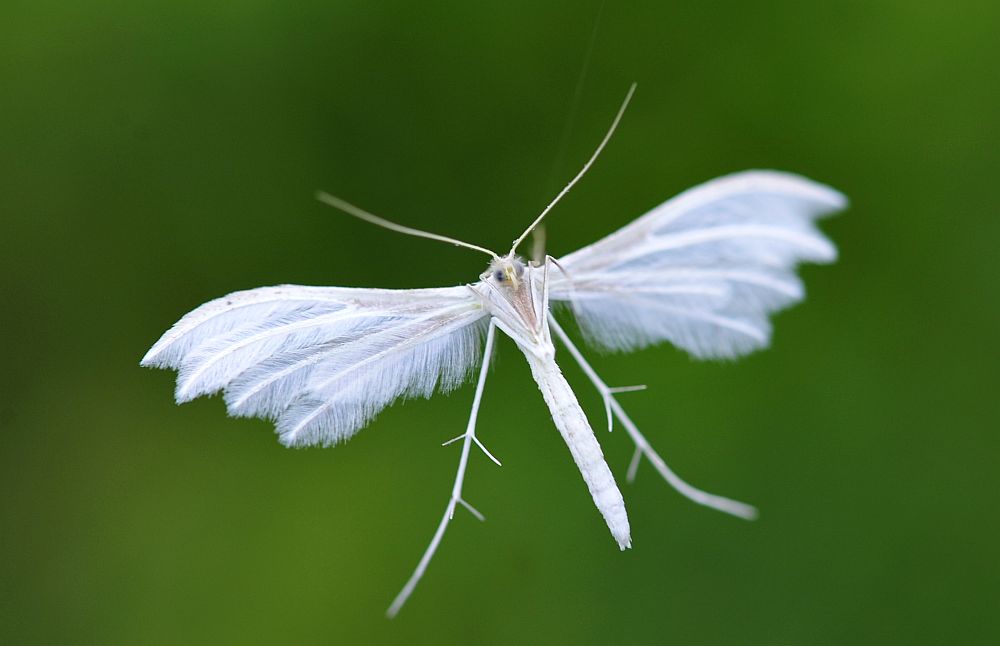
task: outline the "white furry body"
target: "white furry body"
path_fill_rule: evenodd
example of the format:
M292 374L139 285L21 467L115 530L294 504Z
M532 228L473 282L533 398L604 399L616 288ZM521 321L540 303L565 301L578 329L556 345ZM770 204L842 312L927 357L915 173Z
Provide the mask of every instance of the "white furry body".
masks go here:
M532 374L548 407L554 423L566 443L598 510L602 515L621 550L631 547L630 529L622 496L591 427L574 393L555 361L555 349L552 343L548 316L549 310L550 258L540 267L526 264L517 259L494 261L482 276L483 280L471 288L481 297L497 326L515 341L528 361Z
M548 407L554 423L561 434L586 484L595 504L608 526L612 535L622 550L631 547L630 529L623 498L593 431L570 386L552 357L540 357L530 353L525 353L533 376Z

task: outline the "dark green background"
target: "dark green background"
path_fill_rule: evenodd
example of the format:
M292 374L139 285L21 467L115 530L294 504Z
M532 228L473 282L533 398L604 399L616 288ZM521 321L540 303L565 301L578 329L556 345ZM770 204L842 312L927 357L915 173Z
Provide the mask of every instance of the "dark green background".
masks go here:
M0 285L3 361L0 376L0 641L7 643L655 643L692 644L999 643L997 293L1000 6L997 2L608 2L563 158L557 153L597 10L597 2L87 2L7 0L0 9ZM418 560L447 500L459 448L437 446L463 429L473 389L393 407L349 444L329 450L285 450L264 421L227 419L218 398L174 407L172 373L140 370L137 360L167 326L192 307L233 290L277 283L394 287L451 285L474 279L485 265L480 254L381 231L315 203L312 191L321 187L394 219L498 248L514 238L590 153L632 80L640 87L618 133L591 173L551 216L548 248L557 256L607 234L688 185L751 166L793 170L840 188L853 200L850 211L824 225L842 251L838 265L804 268L809 301L777 317L773 348L737 363L698 364L668 347L592 359L611 384L649 383L651 390L622 400L671 465L694 484L760 505L762 518L749 524L691 504L667 487L646 464L626 493L635 549L619 553L591 502L514 344L504 338L486 393L479 432L505 466L472 456L466 496L488 515L485 525L460 512L411 603L393 623L381 614ZM621 477L632 450L626 435L599 434L613 470ZM594 422L601 421L601 403L563 352L562 363Z

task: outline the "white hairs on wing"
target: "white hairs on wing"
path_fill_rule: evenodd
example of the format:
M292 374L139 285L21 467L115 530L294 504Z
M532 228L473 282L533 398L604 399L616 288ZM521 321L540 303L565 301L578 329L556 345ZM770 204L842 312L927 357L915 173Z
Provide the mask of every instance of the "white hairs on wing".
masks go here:
M330 445L350 438L382 409L398 398L429 397L437 390L447 392L464 383L477 366L487 319L473 312L446 323L434 321L394 330L392 335L332 355L310 372L302 395L293 400L276 420L281 442L289 446Z
M178 368L177 400L181 402L223 390L230 415L257 416L277 420L282 441L287 445L332 444L349 438L383 408L399 397L428 396L436 389L447 391L460 385L477 365L486 318L477 301L465 287L421 290L378 290L281 286L238 292L203 305L179 320L144 357L142 365Z

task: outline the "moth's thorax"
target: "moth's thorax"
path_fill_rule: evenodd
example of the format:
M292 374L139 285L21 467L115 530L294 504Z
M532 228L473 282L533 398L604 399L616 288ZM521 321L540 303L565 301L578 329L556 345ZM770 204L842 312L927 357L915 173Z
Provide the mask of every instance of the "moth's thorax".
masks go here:
M529 265L521 258L510 255L492 261L488 269L481 276L481 281L473 287L484 298L484 303L494 317L498 319L519 344L534 346L550 343L546 321L547 300L544 287L545 269Z

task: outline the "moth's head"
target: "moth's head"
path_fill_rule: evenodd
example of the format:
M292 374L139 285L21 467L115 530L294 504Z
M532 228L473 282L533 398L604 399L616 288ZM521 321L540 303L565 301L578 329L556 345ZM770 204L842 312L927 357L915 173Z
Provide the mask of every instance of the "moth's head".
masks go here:
M510 253L508 256L501 258L495 258L490 264L487 270L481 275L481 279L496 286L516 289L519 285L524 274L526 266L525 262L520 258Z

